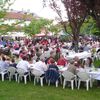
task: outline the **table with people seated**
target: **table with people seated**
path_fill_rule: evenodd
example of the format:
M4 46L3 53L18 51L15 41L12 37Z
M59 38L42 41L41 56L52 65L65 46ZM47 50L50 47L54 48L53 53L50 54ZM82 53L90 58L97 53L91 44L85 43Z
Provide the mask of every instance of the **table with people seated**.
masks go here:
M86 72L91 78L96 80L100 80L100 68L80 68L78 69L77 70L77 71L82 72Z
M67 55L66 56L67 59L69 60L75 58L76 56L80 58L78 59L83 59L89 57L91 57L91 53L89 52L81 52L79 53L75 53Z

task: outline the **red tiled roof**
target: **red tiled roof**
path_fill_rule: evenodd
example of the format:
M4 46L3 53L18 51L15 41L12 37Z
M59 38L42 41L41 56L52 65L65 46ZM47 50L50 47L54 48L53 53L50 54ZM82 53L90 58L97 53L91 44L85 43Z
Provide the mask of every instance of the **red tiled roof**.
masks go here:
M33 15L32 14L28 14L21 12L7 12L6 17L5 15L5 19L15 19L24 20L31 21L33 17Z

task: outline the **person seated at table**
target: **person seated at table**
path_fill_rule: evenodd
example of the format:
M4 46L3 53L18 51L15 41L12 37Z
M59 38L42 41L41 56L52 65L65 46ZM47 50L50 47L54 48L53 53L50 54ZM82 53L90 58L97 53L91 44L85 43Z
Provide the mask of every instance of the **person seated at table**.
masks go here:
M30 63L28 64L33 64L33 59L31 54L29 54L25 55L27 56L27 61Z
M68 62L61 53L60 56L60 57L57 62L57 65L62 66L66 66L66 65Z
M12 62L8 65L11 67L15 67L16 69L17 64L18 63L16 63L14 58L12 58L11 61Z
M85 67L92 67L93 64L92 59L93 58L88 57L85 61L84 59L84 63L83 61Z
M5 61L9 66L10 63L10 57L6 56L5 55L6 60Z
M56 64L54 59L52 57L50 60L49 68L48 66L49 69L52 68L58 71L59 69Z
M38 58L40 57L42 53L39 48L36 47L35 49L36 55Z
M77 69L76 67L77 72L85 72L86 70L84 64L81 64Z
M89 51L90 49L89 45L90 44L86 43L83 48L83 51Z
M23 46L20 51L19 53L19 57L22 58L24 57L22 56L26 56L28 53L25 47Z
M46 80L52 82L50 83L54 83L59 79L60 73L59 75L59 70L56 64L55 65L55 60L51 58L51 63L49 65L48 69L45 74L45 76Z
M2 55L0 61L0 67L1 71L4 71L8 69L9 65L6 61L6 57L5 59L4 55Z
M19 50L20 47L18 43L16 43L18 42L14 43L13 47L15 50Z
M74 64L78 69L81 65L82 67L81 59L80 61L79 57L75 56L74 60L73 58L74 62Z
M27 58L28 57L24 56L23 55L22 60L19 61L16 67L16 68L20 68L24 70L25 72L26 75L29 71L29 65L30 67L28 60L27 62Z
M60 47L57 43L56 49L56 53L55 58L56 62L60 57L60 55L61 49L60 51Z
M48 58L46 58L45 62L46 64L50 64L51 63L51 59L54 59L53 55L53 51L50 52L50 57Z
M74 60L70 60L67 70L73 73L74 74L78 73L77 72L76 68L77 68L74 64Z
M45 63L45 59L43 58L39 59L38 57L38 61L33 65L33 69L36 69L42 73L42 77L44 74L47 69L47 65Z

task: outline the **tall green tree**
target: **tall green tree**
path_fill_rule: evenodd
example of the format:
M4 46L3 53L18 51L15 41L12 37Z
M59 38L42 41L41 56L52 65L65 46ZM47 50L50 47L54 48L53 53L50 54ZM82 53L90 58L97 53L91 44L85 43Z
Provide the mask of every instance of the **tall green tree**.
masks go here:
M87 34L91 35L99 31L98 26L97 28L96 21L92 18L94 17L88 16L84 22L81 28L80 33L83 34Z
M43 18L37 19L33 18L33 19L29 25L25 25L24 30L25 33L31 36L32 36L41 32L42 29L45 29L45 32L48 33L48 31L54 30L54 26L53 28L49 28L54 25L52 25L52 20L44 19Z
M56 12L61 20L62 21L63 21L62 18L62 8L59 7L62 7L58 4L62 3L64 8L66 9L64 9L66 13L66 18L67 18L72 31L72 35L74 46L75 52L78 52L78 47L79 37L80 29L87 15L87 9L85 3L84 4L82 3L78 0L43 0L43 2L47 2L47 5L48 3L50 7L55 11L56 11ZM64 28L67 33L67 31L66 26L64 22Z

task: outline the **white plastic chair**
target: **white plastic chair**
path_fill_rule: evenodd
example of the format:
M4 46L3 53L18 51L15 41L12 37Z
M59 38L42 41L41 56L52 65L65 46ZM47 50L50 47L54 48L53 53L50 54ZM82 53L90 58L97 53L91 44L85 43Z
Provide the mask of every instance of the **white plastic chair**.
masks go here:
M6 68L5 70L0 69L0 73L2 78L2 81L4 81L4 76L8 73Z
M75 76L72 72L66 71L65 70L62 74L62 76L64 77L63 86L64 89L67 82L71 82L71 88L73 91L74 87L74 80L77 87L77 85L76 74Z
M38 70L34 68L34 69L31 70L31 74L34 75L34 86L36 83L36 81L40 80L40 83L42 87L43 85L43 78L45 78L40 76L44 73L42 73Z
M89 88L89 84L90 82L90 87L92 87L92 81L89 75L85 72L79 72L77 73L78 79L78 90L80 87L80 83L82 82L86 82L86 89L88 92Z
M24 83L27 84L27 76L29 76L30 77L30 73L28 72L27 73L25 71L24 69L19 68L17 69L17 73L18 73L18 84L20 82L20 79L22 79L22 77L24 77ZM25 73L26 73L26 74Z
M14 75L17 83L17 74L16 70L17 72L16 68L12 67L9 67L8 70L9 81L11 81L11 79Z

